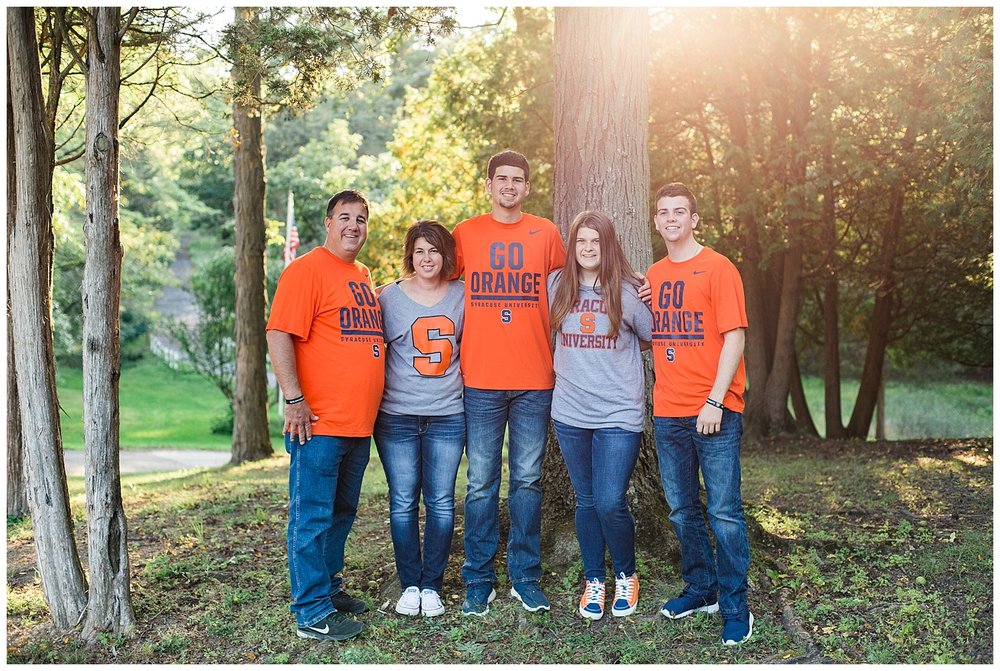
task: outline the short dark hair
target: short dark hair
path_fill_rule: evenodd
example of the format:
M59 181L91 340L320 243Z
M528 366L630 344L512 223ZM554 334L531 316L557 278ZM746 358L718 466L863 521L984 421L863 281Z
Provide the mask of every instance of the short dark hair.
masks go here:
M369 214L369 203L365 196L359 191L352 189L347 189L337 193L328 201L326 217L332 216L336 204L340 202L347 203L359 202L363 204L367 215Z
M411 226L407 231L404 244L404 268L407 273L414 273L415 269L413 265L412 258L417 239L423 238L434 247L442 256L442 263L441 278L450 279L456 267L456 244L452 235L445 227L435 220L420 220Z
M695 196L687 186L679 182L671 182L660 187L657 191L654 198L654 209L661 198L681 196L685 197L689 202L690 214L697 214L697 202Z
M524 177L527 182L530 178L530 171L527 159L523 154L512 150L505 150L492 156L489 161L488 166L488 179L493 179L497 168L503 166L510 166L520 168L524 171Z

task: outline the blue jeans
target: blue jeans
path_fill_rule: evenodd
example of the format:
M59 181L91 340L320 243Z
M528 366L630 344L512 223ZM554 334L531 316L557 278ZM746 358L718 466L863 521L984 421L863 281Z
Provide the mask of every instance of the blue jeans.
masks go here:
M390 504L390 527L398 576L402 589L411 586L441 591L454 529L455 481L465 442L465 418L463 413L443 416L397 415L379 412L374 428L374 437L388 483ZM422 492L426 514L422 557L419 530L419 502Z
M630 577L635 571L635 525L625 494L638 457L642 433L616 428L588 429L575 427L553 420L559 444L576 495L575 524L581 551L585 579L605 579L605 546L610 553L615 575L622 573Z
M463 580L467 586L487 582L496 585L497 577L493 565L499 544L499 498L504 431L508 427L509 502L510 528L507 549L507 568L511 584L539 581L541 576L540 548L541 544L540 522L542 497L540 481L553 390L487 390L465 387L464 400L467 428L468 488L465 501L464 540L466 559L462 569Z
M355 519L364 472L370 456L370 437L314 436L303 445L285 435L285 448L291 455L289 474L289 518L287 538L292 601L291 609L300 627L311 626L335 611L331 597L341 591L346 539Z
M696 432L696 417L669 418L653 417L661 478L666 500L671 510L669 516L680 544L682 577L695 594L718 595L720 610L724 616L738 616L746 611L747 573L749 566L750 552L741 496L740 442L743 430L742 415L725 409L719 433L706 436ZM705 483L708 520L717 542L714 553L709 541L705 521L705 511L699 498L699 467Z

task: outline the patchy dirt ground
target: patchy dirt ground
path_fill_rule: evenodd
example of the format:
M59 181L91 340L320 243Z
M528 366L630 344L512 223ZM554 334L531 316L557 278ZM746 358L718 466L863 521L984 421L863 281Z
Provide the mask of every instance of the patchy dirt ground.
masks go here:
M366 492L348 548L347 586L370 604L366 634L343 645L297 640L287 608L288 583L284 544L287 498L287 460L279 457L260 463L193 474L130 475L123 483L130 533L133 601L139 624L129 637L104 637L96 646L83 646L75 632L59 633L50 624L35 568L30 523L8 519L7 660L13 663L667 663L768 663L790 661L990 663L993 659L992 530L992 440L946 440L870 443L795 440L771 440L744 448L744 496L753 537L750 597L757 619L753 641L733 651L717 644L719 622L705 615L669 623L655 613L661 602L682 587L677 562L648 548L639 551L640 613L622 620L608 617L593 625L575 615L581 565L547 566L543 583L554 607L550 614L528 615L508 598L505 578L488 618L461 618L461 517L443 591L449 613L434 620L398 617L391 609L398 590L388 530L388 502L384 492ZM82 513L82 482L71 483L75 511ZM83 519L77 518L78 546L85 549Z

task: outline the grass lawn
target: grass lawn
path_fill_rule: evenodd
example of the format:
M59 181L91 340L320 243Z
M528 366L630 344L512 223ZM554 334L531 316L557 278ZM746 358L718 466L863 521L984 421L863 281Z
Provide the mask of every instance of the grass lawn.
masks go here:
M886 385L886 440L902 440L918 438L952 438L993 436L993 388L991 384L963 381L950 381L930 380L920 384L890 381ZM825 434L823 379L816 377L804 377L803 382L804 392L814 421L821 436ZM844 424L850 419L859 386L858 380L843 380L841 386L841 401ZM868 438L875 438L874 419Z
M369 466L357 519L347 547L346 585L373 609L359 618L368 626L363 635L341 645L296 639L288 602L285 526L287 518L287 456L282 452L263 462L211 470L124 476L123 496L128 517L133 601L139 623L130 639L108 638L93 648L52 631L34 565L30 523L8 520L7 657L11 663L657 663L773 663L789 661L876 663L989 663L993 660L992 440L863 443L787 440L749 446L743 451L744 495L751 528L750 602L756 617L754 640L734 650L718 645L719 619L703 614L671 622L656 614L660 603L682 587L677 563L650 550L639 551L640 601L636 615L587 623L576 613L581 568L578 560L560 568L545 564L551 556L543 552L543 584L554 606L549 613L529 614L511 600L503 572L497 598L486 618L461 617L461 514L443 591L448 613L435 619L406 618L391 611L398 589L388 528L388 503L381 466L375 458ZM84 547L83 479L69 480L80 548Z
M122 449L152 449L156 448L197 449L228 451L231 447L231 436L211 433L212 424L225 415L227 402L222 393L207 380L193 373L172 369L158 358L150 356L136 363L123 367L120 383L120 444ZM57 367L57 389L63 411L60 415L64 449L79 450L84 449L83 426L83 385L82 368ZM272 442L280 449L280 440L276 436Z

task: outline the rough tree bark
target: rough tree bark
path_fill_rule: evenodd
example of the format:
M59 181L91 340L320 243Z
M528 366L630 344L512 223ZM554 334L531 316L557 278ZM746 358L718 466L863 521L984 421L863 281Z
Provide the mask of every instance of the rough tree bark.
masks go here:
M555 15L555 103L554 107L555 153L554 218L564 236L573 217L584 209L599 209L613 218L628 260L638 272L644 272L652 262L649 219L648 102L648 56L649 22L647 9L557 8ZM662 496L651 426L647 427L628 495L637 523L637 536L645 542L666 542L666 509ZM544 493L543 514L544 520L569 520L571 530L574 504L571 485L557 443L550 438L543 469L542 488ZM542 526L548 540L561 531L554 523ZM647 358L647 411L652 372ZM576 537L570 536L574 554ZM628 49L608 46L629 44Z
M120 7L105 7L92 9L92 19L88 25L88 66L86 76L86 148L87 214L83 228L86 254L82 289L85 468L88 521L88 559L90 579L87 614L82 637L95 643L100 632L127 633L136 623L130 596L127 523L122 504L119 462L119 382L121 370L119 332L122 251L119 224L119 147L118 138L120 71Z
M264 215L265 189L264 155L260 98L261 89L260 74L244 68L238 54L234 54L232 76L235 83L250 82L250 89L257 102L234 100L233 116L236 139L234 163L235 258L236 308L235 339L236 343L234 417L231 464L264 459L272 454L267 415L265 312L266 291L265 272L266 233ZM235 9L237 23L255 24L257 20L259 8L239 7Z
M33 10L28 6L7 9L8 52L16 160L16 217L8 261L13 332L13 342L29 504L33 525L37 563L46 601L56 627L65 631L78 623L86 605L86 583L75 544L63 458L55 380L51 316L52 225L51 210L52 140L47 131Z
M16 383L11 305L10 299L11 295L10 276L8 272L6 309L7 329L7 436L7 517L18 517L26 515L29 511L25 486L21 426ZM7 66L8 79L7 94L7 257L9 262L11 255L11 243L15 224L16 202L16 152L14 144L13 112L10 85L10 61L8 57Z

